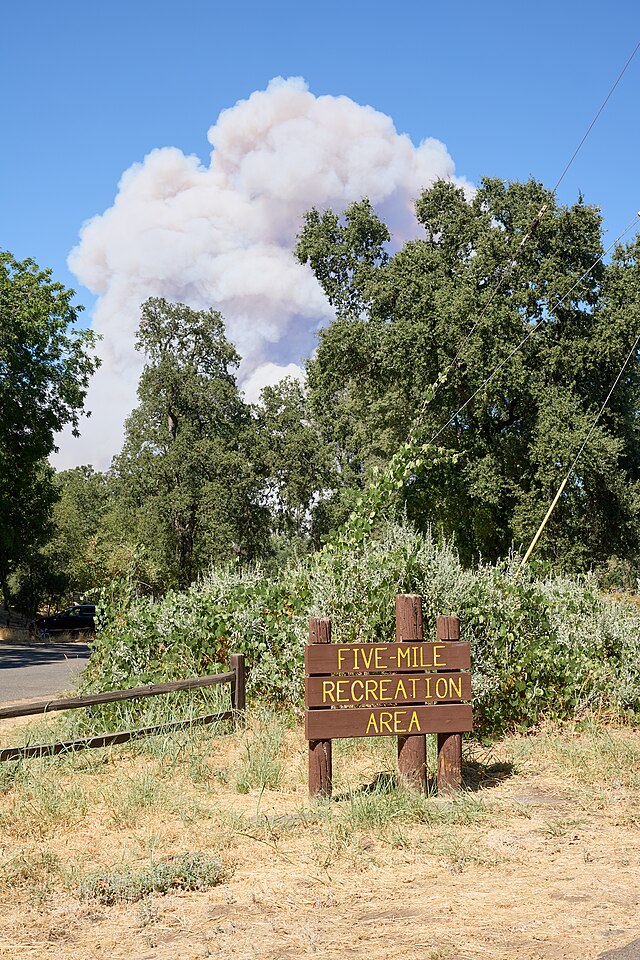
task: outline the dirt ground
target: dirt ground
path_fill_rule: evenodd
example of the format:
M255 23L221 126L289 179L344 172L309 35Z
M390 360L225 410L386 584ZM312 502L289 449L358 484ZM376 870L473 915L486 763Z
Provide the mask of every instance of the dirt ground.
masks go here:
M33 776L57 777L64 808L45 807L32 781L1 793L0 862L6 881L0 884L0 957L24 960L155 960L332 958L426 960L557 960L640 959L640 733L627 728L603 727L543 732L534 737L512 737L489 749L468 746L465 795L453 801L431 797L410 813L394 808L393 791L377 795L370 785L393 761L392 741L346 742L335 758L337 799L317 807L307 801L305 779L306 748L300 728L288 729L276 746L283 763L275 783L238 788L238 771L265 741L264 725L258 732L251 724L245 732L209 740L207 763L194 776L194 753L181 766L167 769L167 756L124 752L60 767L43 760ZM160 856L192 848L219 852L228 870L227 879L211 889L153 894L135 903L105 904L79 897L67 870L146 858L151 848ZM63 867L59 875L45 867L53 857ZM146 782L148 802L140 802L140 789Z

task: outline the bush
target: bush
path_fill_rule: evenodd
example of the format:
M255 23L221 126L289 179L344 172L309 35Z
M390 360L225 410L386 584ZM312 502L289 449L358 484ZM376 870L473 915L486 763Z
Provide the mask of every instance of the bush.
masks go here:
M171 592L159 601L137 596L131 585L122 581L103 595L95 650L85 677L92 689L113 688L223 670L232 651L246 654L251 698L279 706L298 706L302 703L304 647L310 615L330 616L336 642L392 640L395 633L395 594L420 593L423 597L426 640L434 635L436 614L458 614L464 634L472 643L475 727L481 735L492 735L513 727L526 727L543 719L573 718L585 710L636 711L640 692L640 611L634 605L601 595L594 577L537 579L528 571L520 572L515 560L464 570L453 546L417 532L410 524L389 524L355 550L326 552L289 564L277 578L263 576L260 570L217 569L184 593Z
M189 853L156 863L152 862L141 870L135 871L132 867L125 865L104 871L97 871L85 877L79 885L80 896L84 899L95 899L104 904L110 905L122 902L134 902L152 894L164 894L173 890L199 890L208 889L224 881L228 875L219 858L207 856L199 852Z

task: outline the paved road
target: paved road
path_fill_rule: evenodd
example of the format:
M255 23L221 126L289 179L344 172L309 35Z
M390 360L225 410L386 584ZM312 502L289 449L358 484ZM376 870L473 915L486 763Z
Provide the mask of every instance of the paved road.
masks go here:
M17 644L0 644L0 704L19 700L52 696L71 690L89 655L90 649L87 645L79 643L56 643L32 645Z

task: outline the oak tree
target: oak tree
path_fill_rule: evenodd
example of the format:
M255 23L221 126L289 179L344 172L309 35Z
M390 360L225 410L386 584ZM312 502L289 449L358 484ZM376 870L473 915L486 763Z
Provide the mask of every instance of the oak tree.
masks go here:
M299 238L298 259L310 264L337 314L321 335L318 350L308 366L310 404L333 448L343 488L359 490L374 466L383 467L409 435L423 443L434 438L457 455L454 463L442 459L436 470L415 471L404 481L398 506L422 524L432 523L455 538L465 558L503 556L512 545L526 547L588 430L640 327L640 271L637 242L616 251L610 265L603 264L600 211L581 200L565 208L539 182L511 183L486 178L470 200L453 184L438 181L417 200L416 213L424 233L391 255L386 245L387 230L366 201L351 205L342 216L310 210ZM637 354L588 443L549 527L541 550L549 557L577 569L638 550L639 424L639 362ZM425 404L430 387L440 380L434 399Z
M69 425L77 435L89 379L100 361L94 356L95 336L91 331L76 328L81 307L73 305L74 292L53 281L50 270L40 270L32 260L18 261L8 252L0 252L0 577L5 603L9 603L9 576L18 563L45 542L48 534L51 508L55 495L46 461L55 447L55 434Z

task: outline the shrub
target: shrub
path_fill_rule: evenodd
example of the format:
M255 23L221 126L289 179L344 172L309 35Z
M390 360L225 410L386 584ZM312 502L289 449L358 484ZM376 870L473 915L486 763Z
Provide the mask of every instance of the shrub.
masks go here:
M452 546L420 533L406 523L390 523L356 549L321 553L289 564L277 578L264 576L259 569L219 568L185 592L171 592L158 601L138 596L126 581L115 585L109 594L103 594L96 646L84 683L98 690L223 670L231 651L246 654L251 698L280 706L300 706L303 687L303 654L310 614L332 617L334 639L341 642L388 640L394 638L395 594L404 592L422 594L426 637L433 636L436 614L457 614L462 620L463 635L472 642L475 728L484 736L512 727L526 727L545 718L564 719L588 709L635 711L640 693L640 610L633 605L601 594L594 577L536 579L530 571L520 572L515 560L465 570Z
M206 856L200 852L188 853L158 862L153 862L138 871L126 865L92 873L83 878L79 886L79 894L84 899L95 899L104 904L110 905L120 902L134 902L152 894L164 894L172 890L195 890L208 889L222 882L227 877L227 873L218 857Z

